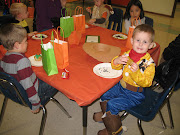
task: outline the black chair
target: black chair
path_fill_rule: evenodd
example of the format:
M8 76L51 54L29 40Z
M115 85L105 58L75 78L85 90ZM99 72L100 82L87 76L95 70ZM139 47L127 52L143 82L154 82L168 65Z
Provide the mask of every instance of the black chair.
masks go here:
M148 24L153 27L153 19L146 16L145 17L145 24Z
M4 114L6 107L8 98L15 102L27 107L31 108L32 105L31 104L28 99L27 93L26 92L20 83L14 78L8 74L3 72L0 72L0 93L1 93L5 96L4 99L1 111L0 118L0 125L1 125ZM42 135L43 134L46 121L47 116L47 112L45 106L50 100L54 102L70 119L71 116L69 114L59 102L54 98L53 97L57 92L57 90L55 90L50 97L45 98L43 102L40 103L44 106L42 107L43 113L39 134L40 135Z
M114 30L120 32L122 32L122 28L123 18L123 10L122 10L118 8L113 8L114 14L111 14L109 18L108 29Z
M169 73L168 74L166 77L166 80L164 80L164 84L162 88L159 83L156 83L154 87L147 88L146 87L144 91L145 93L145 100L140 104L134 107L127 110L121 115L121 119L123 120L128 116L126 115L130 114L137 118L137 122L139 130L141 134L142 135L144 135L144 132L141 125L141 121L145 121L148 122L154 119L157 113L159 113L160 117L162 122L163 128L166 128L166 124L165 123L162 115L160 109L161 111L161 107L166 103L167 103L167 107L168 109L171 126L171 128L175 128L174 127L172 116L169 99L172 94L175 84L178 78L178 71L173 72Z

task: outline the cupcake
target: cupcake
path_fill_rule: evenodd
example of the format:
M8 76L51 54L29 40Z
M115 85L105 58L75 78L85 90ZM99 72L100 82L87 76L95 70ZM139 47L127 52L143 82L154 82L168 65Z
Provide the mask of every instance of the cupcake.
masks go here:
M37 53L34 57L35 61L41 61L42 59L42 58L41 54L37 55Z

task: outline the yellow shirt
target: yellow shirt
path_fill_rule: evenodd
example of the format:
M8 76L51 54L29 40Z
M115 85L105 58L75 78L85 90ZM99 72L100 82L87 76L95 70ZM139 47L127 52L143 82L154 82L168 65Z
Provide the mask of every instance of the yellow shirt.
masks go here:
M138 87L149 87L153 84L152 83L155 73L155 64L149 53L147 53L142 57L140 59L136 64L139 65L139 69L135 72L132 72L130 68L130 65L127 64L125 65L120 64L116 65L112 62L119 56L114 57L111 62L111 65L113 69L119 70L123 69L123 73L122 74L123 78L122 79L127 83L133 86ZM125 51L124 55L129 56L129 54L130 50L126 52Z

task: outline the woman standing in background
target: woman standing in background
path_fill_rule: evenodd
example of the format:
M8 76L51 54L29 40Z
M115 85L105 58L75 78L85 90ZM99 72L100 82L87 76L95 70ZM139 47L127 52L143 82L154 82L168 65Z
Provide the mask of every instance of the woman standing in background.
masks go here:
M64 8L65 8L66 2L66 0L36 0L36 4L35 4L37 16L36 21L37 31L44 31L48 29L50 29L54 27L53 22L52 24L51 19L56 18L60 18L61 16L61 9ZM64 14L64 9L62 13Z

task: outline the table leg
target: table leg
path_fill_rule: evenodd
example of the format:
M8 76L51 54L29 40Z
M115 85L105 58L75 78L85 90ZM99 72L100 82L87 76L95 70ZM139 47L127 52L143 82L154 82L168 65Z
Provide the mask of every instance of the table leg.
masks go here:
M87 135L87 117L88 109L87 111L88 107L86 106L84 106L82 107L83 111L83 135Z

